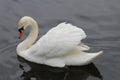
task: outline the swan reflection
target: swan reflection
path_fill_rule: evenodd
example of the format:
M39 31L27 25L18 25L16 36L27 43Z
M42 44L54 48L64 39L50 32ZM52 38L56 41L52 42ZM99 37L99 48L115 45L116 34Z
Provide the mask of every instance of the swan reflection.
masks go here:
M20 76L24 79L22 80L87 80L89 76L95 77L100 79L102 80L102 77L99 71L93 63L90 64L85 66L77 66L71 67L73 66L62 68L57 68L51 67L44 65L34 63L27 61L22 58L18 56L18 59L20 63L19 66L23 71L23 74Z

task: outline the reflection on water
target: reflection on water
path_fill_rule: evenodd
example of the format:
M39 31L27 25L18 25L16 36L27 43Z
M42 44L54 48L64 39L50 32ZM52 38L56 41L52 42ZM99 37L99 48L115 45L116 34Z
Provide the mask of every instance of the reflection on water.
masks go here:
M88 76L92 76L93 78L95 77L100 79L98 80L102 80L102 77L99 71L93 63L90 64L85 66L81 66L81 67L79 66L60 68L49 67L49 66L37 64L27 61L24 59L18 56L18 59L20 62L19 66L22 71L23 69L23 74L20 76L24 79L22 80L33 80L31 79L36 80L86 80L90 77Z

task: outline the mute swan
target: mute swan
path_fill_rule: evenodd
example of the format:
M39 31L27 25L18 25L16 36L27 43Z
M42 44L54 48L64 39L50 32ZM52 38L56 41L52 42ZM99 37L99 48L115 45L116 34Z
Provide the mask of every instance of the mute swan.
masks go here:
M80 42L82 41L81 40L86 38L86 34L85 33L82 29L72 25L73 24L65 23L66 22L58 24L57 26L51 29L35 43L34 43L36 40L37 39L39 30L38 29L38 25L36 21L32 18L28 16L24 16L26 17L21 18L18 24L19 37L20 39L23 35L25 29L29 26L31 29L29 34L27 38L17 46L17 54L27 60L33 62L40 64L43 64L48 65L54 67L64 67L66 65L73 65L71 66L78 65L84 65L88 64L98 56L103 53L102 51L95 53L87 53L83 51L89 50L89 47Z

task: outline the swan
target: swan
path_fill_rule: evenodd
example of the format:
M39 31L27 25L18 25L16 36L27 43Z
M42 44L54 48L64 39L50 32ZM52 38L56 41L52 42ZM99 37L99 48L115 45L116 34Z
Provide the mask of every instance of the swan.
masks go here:
M90 53L84 52L90 49L91 48L81 42L81 40L86 38L86 34L85 33L82 29L75 26L69 23L64 22L59 24L51 29L35 43L36 40L38 36L38 33L39 31L37 22L31 17L27 16L25 16L21 18L18 24L19 38L21 39L23 35L24 31L27 27L31 27L30 32L28 36L23 42L19 43L16 49L18 55L31 62L37 63L39 64L43 64L54 67L63 67L66 65L73 66L77 66L86 65L90 63L100 55L104 52L102 51L101 51L94 53Z

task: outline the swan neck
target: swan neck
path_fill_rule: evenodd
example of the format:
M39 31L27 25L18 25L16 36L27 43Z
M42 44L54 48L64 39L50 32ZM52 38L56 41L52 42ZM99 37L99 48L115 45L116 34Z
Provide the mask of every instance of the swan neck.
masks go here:
M36 21L31 21L31 25L29 25L30 29L31 27L30 32L27 38L22 42L18 45L18 50L17 48L18 52L23 51L29 48L33 45L36 40L38 36L38 25Z

